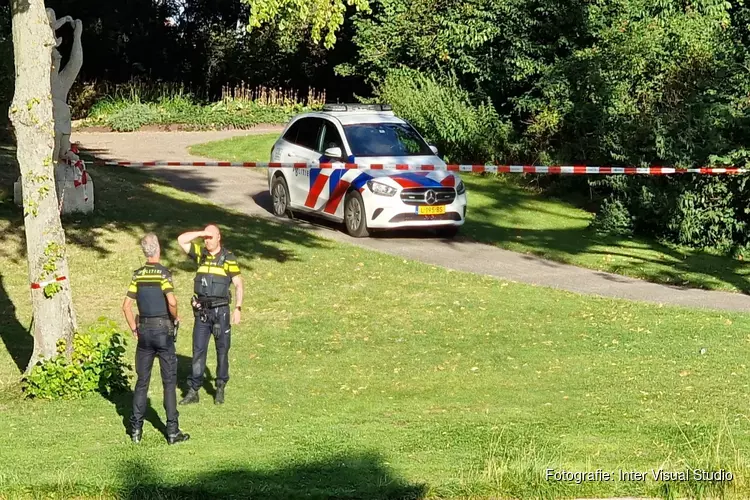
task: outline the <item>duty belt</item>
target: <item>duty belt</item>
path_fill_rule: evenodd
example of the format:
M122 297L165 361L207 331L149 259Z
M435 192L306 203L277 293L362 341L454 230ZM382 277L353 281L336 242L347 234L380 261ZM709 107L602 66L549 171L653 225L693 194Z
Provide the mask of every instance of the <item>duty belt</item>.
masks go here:
M173 324L168 316L159 316L155 317L140 317L139 320L140 324L144 327L171 327Z
M229 300L225 298L215 297L204 297L198 296L196 299L202 308L206 308L210 309L229 305Z

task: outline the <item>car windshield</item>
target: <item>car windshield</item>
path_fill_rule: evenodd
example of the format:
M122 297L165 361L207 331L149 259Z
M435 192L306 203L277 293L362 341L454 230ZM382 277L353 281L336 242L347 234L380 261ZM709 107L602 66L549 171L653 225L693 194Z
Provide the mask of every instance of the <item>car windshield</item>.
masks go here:
M396 123L376 123L370 124L345 125L344 129L348 142L355 157L382 156L405 156L430 155L434 154L427 144L421 138L414 129L407 125Z

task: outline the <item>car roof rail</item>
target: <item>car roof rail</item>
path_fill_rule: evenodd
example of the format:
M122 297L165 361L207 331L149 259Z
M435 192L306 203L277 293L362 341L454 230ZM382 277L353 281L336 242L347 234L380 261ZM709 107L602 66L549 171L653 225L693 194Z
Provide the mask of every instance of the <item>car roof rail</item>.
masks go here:
M351 111L392 111L391 105L387 104L370 104L351 103L347 104L324 104L323 111L344 111L342 112Z

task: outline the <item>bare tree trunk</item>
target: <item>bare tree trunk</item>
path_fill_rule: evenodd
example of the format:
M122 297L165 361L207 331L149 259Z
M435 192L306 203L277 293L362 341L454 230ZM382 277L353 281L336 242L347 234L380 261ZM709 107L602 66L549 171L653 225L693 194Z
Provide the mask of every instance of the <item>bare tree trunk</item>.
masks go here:
M16 73L14 98L9 113L17 137L17 156L22 179L25 234L26 238L29 278L31 283L43 283L41 287L31 289L33 309L34 349L26 373L42 358L55 356L58 340L66 339L68 354L72 348L71 338L76 328L66 253L65 237L60 218L52 158L54 143L54 128L51 91L51 51L55 43L46 13L43 0L12 0L12 31Z

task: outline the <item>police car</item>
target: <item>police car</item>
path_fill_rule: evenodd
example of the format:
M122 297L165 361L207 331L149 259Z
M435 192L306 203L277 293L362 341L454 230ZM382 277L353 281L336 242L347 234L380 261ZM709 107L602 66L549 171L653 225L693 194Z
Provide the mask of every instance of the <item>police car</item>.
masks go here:
M354 237L367 237L371 230L409 228L434 228L443 237L454 237L465 220L467 205L466 189L459 176L446 170L410 171L387 169L334 169L281 167L268 169L269 190L273 201L273 213L279 217L295 212L306 212L338 222L344 222L347 232ZM428 164L439 168L445 166L434 146L428 145L420 134L406 121L396 116L388 105L325 105L322 111L305 113L296 116L289 122L271 150L271 162L316 164L338 162L354 163L361 165Z

